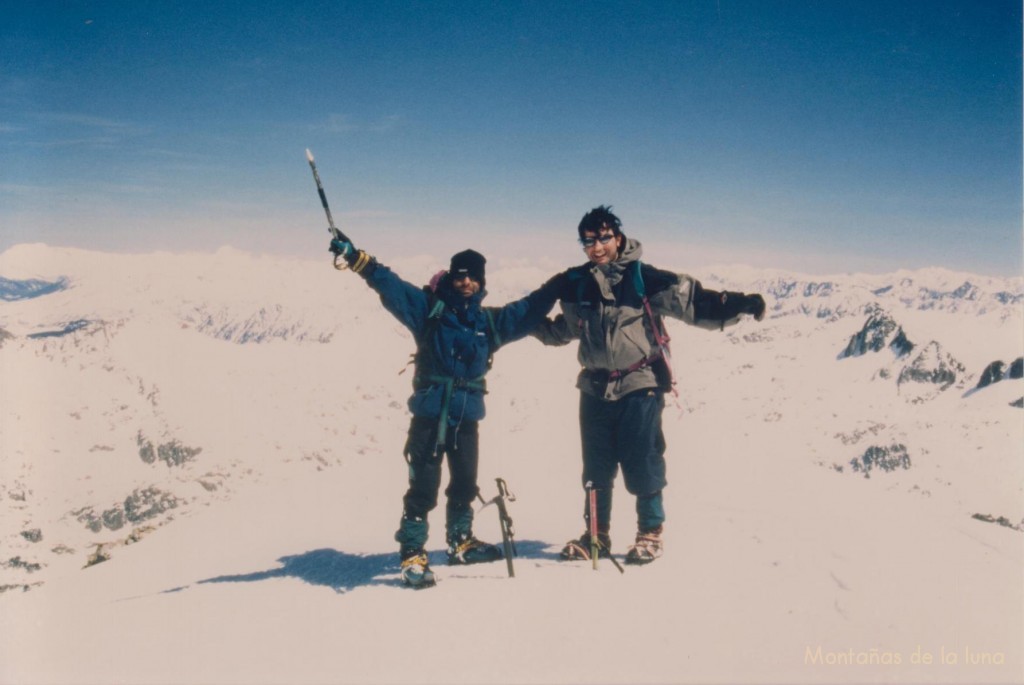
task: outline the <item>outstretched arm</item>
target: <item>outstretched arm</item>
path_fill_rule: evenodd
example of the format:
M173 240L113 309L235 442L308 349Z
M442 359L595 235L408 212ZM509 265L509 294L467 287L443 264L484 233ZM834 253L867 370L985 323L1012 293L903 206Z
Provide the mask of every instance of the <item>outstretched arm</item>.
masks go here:
M746 294L738 292L704 290L698 280L695 284L695 293L694 298L697 321L714 322L724 328L726 322L735 323L744 314L753 315L757 321L763 320L766 309L765 301L760 294Z
M562 346L568 344L574 339L578 337L578 328L571 327L563 314L559 314L553 319L549 318L545 318L530 334L540 340L544 345L555 346Z
M531 333L545 318L561 295L564 288L566 278L564 272L553 277L538 289L521 299L501 307L495 314L495 327L502 344L520 339Z
M753 315L759 322L765 316L765 303L762 296L758 294L749 295L737 292L706 290L698 280L685 274L672 274L665 279L666 272L657 272L656 277L661 275L665 286L650 295L650 301L654 312L682 320L687 323L711 330L719 330L738 322L743 314Z
M377 292L385 309L393 315L416 335L425 328L429 304L427 294L420 288L403 280L387 267L377 262L375 258L364 251L355 249L352 244L334 240L331 244L330 250L346 260L353 272L361 276L373 290Z

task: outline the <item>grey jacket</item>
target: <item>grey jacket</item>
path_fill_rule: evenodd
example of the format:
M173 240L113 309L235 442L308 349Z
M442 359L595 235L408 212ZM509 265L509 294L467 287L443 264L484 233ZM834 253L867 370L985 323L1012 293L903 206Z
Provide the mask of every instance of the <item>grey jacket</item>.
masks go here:
M582 368L576 384L581 391L612 402L638 390L660 387L667 390L666 378L657 363L626 372L646 358L657 356L657 345L650 316L645 313L643 303L634 281L643 246L637 240L627 239L624 249L616 261L607 265L587 264L570 269L560 299L561 313L553 319L547 318L532 334L547 345L564 345L575 339L579 339L578 358ZM739 321L738 315L715 319L719 294L703 289L698 281L688 275L671 273L641 263L640 271L648 300L654 315L671 317L710 330L719 330Z

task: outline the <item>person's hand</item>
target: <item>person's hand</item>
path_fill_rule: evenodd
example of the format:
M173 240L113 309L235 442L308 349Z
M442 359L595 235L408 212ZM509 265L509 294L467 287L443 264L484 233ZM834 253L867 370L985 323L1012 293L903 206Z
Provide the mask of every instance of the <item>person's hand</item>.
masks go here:
M755 320L759 322L763 320L766 312L766 302L760 294L753 294L751 295L744 295L745 300L743 312L753 315Z
M350 268L357 273L361 273L367 265L374 261L373 257L361 250L356 249L351 242L335 238L330 242L329 250L335 257L336 266L339 258L344 259L348 266Z
M720 296L721 312L723 318L730 318L739 314L750 314L758 321L762 321L766 312L766 304L761 294L754 294L750 295L737 292L722 292Z
M337 257L338 256L345 257L347 262L349 255L357 254L357 251L351 242L332 237L329 248L329 251Z

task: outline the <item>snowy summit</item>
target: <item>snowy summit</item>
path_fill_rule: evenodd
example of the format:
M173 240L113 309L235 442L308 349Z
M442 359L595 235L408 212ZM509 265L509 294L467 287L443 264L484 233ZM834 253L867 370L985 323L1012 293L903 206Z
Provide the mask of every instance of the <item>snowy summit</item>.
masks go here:
M767 318L712 333L668 322L680 399L665 411L668 467L664 556L648 566L626 568L557 561L560 544L581 531L575 348L546 348L530 337L499 351L488 379L487 419L481 423L480 484L485 498L494 497L499 476L517 497L509 505L516 532L515 578L501 562L462 567L444 565L443 536L432 535L429 550L439 584L421 593L401 587L394 536L407 477L402 452L408 417L410 337L358 278L319 261L265 257L226 248L215 253L120 255L24 244L0 254L0 682L362 683L693 682L1021 682L1024 635L1024 447L1024 284L1019 280L937 270L817 276L725 266L691 270L709 289L724 284L765 295ZM498 263L487 270L488 305L504 304L539 286L554 270ZM635 530L621 481L611 532L612 550L620 556ZM377 257L407 280L425 283L442 264L431 257L394 261ZM501 542L494 506L476 512L478 536Z

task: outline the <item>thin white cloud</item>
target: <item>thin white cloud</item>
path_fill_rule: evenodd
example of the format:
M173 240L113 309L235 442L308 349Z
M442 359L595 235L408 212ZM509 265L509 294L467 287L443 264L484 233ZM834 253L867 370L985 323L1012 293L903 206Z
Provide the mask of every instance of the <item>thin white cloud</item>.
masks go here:
M31 113L23 127L0 123L0 133L19 131L26 134L18 143L28 148L49 149L76 148L109 149L150 134L151 128L134 122L76 112L62 112L47 111Z
M367 130L378 132L384 132L392 130L399 127L403 121L399 115L387 115L376 122L367 126Z
M166 159L197 162L202 161L208 161L212 158L210 155L193 152L169 149L165 148L150 148L139 151L141 154L162 159Z
M97 136L93 137L71 138L41 141L26 141L24 144L29 147L43 148L47 149L77 147L109 148L116 147L121 141L118 139L107 136Z
M43 112L36 116L45 121L87 128L132 132L145 130L144 128L136 124L119 120L72 112Z
M358 130L358 126L351 122L346 115L334 114L329 115L326 123L316 127L331 133L343 133Z
M403 119L400 115L394 114L384 116L374 121L364 122L354 121L349 115L333 113L327 117L325 122L312 125L310 129L330 133L370 132L377 133L384 133L396 129L403 123Z
M4 194L25 197L41 195L52 192L52 188L36 185L22 184L0 183L0 194Z
M119 144L127 140L144 136L151 132L151 127L128 121L75 112L39 112L34 115L36 120L46 131L50 140L36 144L48 147L63 147L84 145L103 146Z

